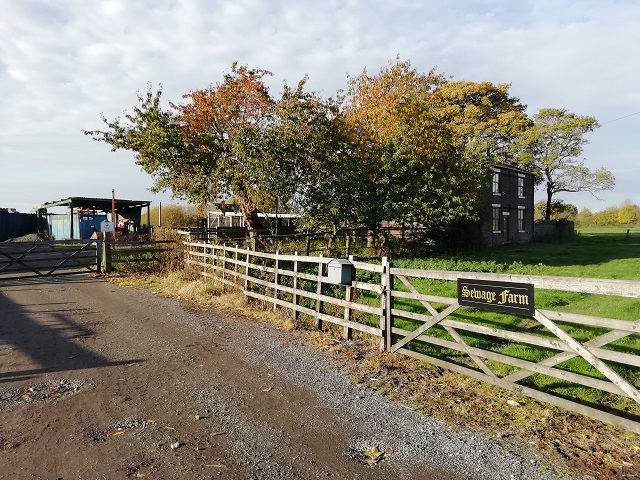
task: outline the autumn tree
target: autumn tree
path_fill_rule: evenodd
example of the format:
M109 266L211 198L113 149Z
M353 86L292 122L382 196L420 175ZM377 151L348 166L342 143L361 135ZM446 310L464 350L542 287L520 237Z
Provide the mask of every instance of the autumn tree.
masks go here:
M212 203L219 198L234 198L251 232L261 226L257 206L278 200L284 202L290 201L299 192L298 183L308 176L307 170L334 148L327 145L331 138L325 135L332 124L332 111L319 97L304 90L306 77L294 88L285 87L282 97L277 101L272 98L264 81L270 72L234 64L221 83L183 95L184 103L170 103L168 109L161 106L161 89L138 96L139 104L123 117L110 121L102 117L108 129L84 132L97 140L110 144L114 148L135 151L137 164L154 178L154 190L169 190L176 196L198 204Z
M371 209L364 217L372 228L381 220L419 223L428 226L445 226L458 220L478 218L481 186L485 182L494 162L507 160L507 148L530 123L519 100L509 95L507 85L494 85L488 82L454 82L434 70L421 74L407 61L397 61L380 70L377 75L370 75L366 70L358 76L350 78L345 105L345 117L353 132L358 162L363 165L359 186Z
M617 213L617 221L622 225L632 225L636 223L640 220L640 207L630 202L625 202L619 209Z
M520 155L519 160L524 167L532 170L538 176L538 182L542 184L546 191L546 204L544 219L549 220L552 216L554 195L561 192L577 192L584 191L592 193L613 188L615 180L611 172L602 166L594 171L586 167L584 161L577 158L582 154L584 145L589 142L583 136L599 126L595 118L587 116L579 116L562 109L541 109L534 117L534 125L522 133L519 140Z
M485 156L492 162L512 163L514 155L513 145L523 132L533 124L525 112L526 108L517 97L511 96L509 92L510 84L494 84L490 82L448 81L438 87L434 93L432 102L437 109L437 115L440 120L446 123L456 136L456 140L468 151L472 151Z
M355 221L375 230L382 220L393 219L393 201L388 196L398 176L390 177L389 172L393 170L393 165L385 164L390 155L388 144L398 133L407 106L412 103L418 94L427 94L446 81L444 76L432 70L425 74L417 71L409 62L397 59L395 63L390 63L375 75L370 75L365 68L360 75L348 78L348 87L343 105L347 128L354 145L355 165L349 169L348 175L355 177L355 181L351 186L353 216Z

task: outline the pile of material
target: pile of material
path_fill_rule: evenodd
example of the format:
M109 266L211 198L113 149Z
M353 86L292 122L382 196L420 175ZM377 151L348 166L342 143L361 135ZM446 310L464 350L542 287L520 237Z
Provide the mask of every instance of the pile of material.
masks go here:
M33 233L34 234L30 234L5 240L5 242L33 242L46 241L37 234Z

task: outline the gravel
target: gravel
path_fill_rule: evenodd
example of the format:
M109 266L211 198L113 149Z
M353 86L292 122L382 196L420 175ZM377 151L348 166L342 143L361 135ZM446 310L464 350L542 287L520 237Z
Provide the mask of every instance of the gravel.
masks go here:
M55 401L76 394L83 387L85 382L81 380L71 379L57 379L39 383L24 387L8 389L0 389L0 410L21 404L43 401Z
M242 349L231 345L235 354L244 357L248 363L256 363L270 371L274 376L284 378L299 387L313 392L329 407L340 411L359 431L359 435L351 439L349 447L344 452L345 460L360 461L358 453L374 450L388 451L379 462L369 468L402 469L403 464L428 470L435 467L454 471L465 478L478 478L490 480L533 479L548 480L569 477L552 472L543 459L531 453L504 446L486 437L467 431L452 431L446 424L420 414L403 405L352 383L332 362L329 354L319 352L304 343L303 339L293 340L296 333L279 331L265 326L258 326L254 329L244 329ZM278 446L281 432L257 424L250 432L242 428L245 422L238 413L242 406L241 396L229 391L228 386L219 384L216 388L198 392L199 399L224 417L225 429L233 433L235 453L241 457L245 453L245 462L252 468L253 478L265 480L291 478L291 472L285 471L266 457L259 460L245 452L265 451ZM315 421L324 422L319 413Z

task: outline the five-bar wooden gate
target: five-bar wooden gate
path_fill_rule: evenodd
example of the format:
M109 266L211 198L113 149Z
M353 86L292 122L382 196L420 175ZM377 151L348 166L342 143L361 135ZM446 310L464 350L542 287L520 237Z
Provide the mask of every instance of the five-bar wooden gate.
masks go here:
M52 242L43 241L35 242L10 242L0 243L0 280L34 277L45 277L55 275L94 272L99 270L99 252L97 240L88 241L84 240L64 240Z

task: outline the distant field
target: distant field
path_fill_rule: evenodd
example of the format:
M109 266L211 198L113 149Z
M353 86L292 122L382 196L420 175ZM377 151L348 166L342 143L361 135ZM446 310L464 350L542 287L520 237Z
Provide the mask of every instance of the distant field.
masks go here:
M459 255L436 256L427 258L404 259L396 261L395 265L410 268L437 269L448 270L562 276L640 280L640 230L633 232L628 238L624 229L583 229L574 240L565 242L538 242L522 245L511 245L491 248L478 253Z
M640 226L635 226L631 227L594 227L580 228L576 227L576 230L581 234L587 235L610 234L622 234L626 235L627 230L630 230L630 233L634 235L640 235Z

